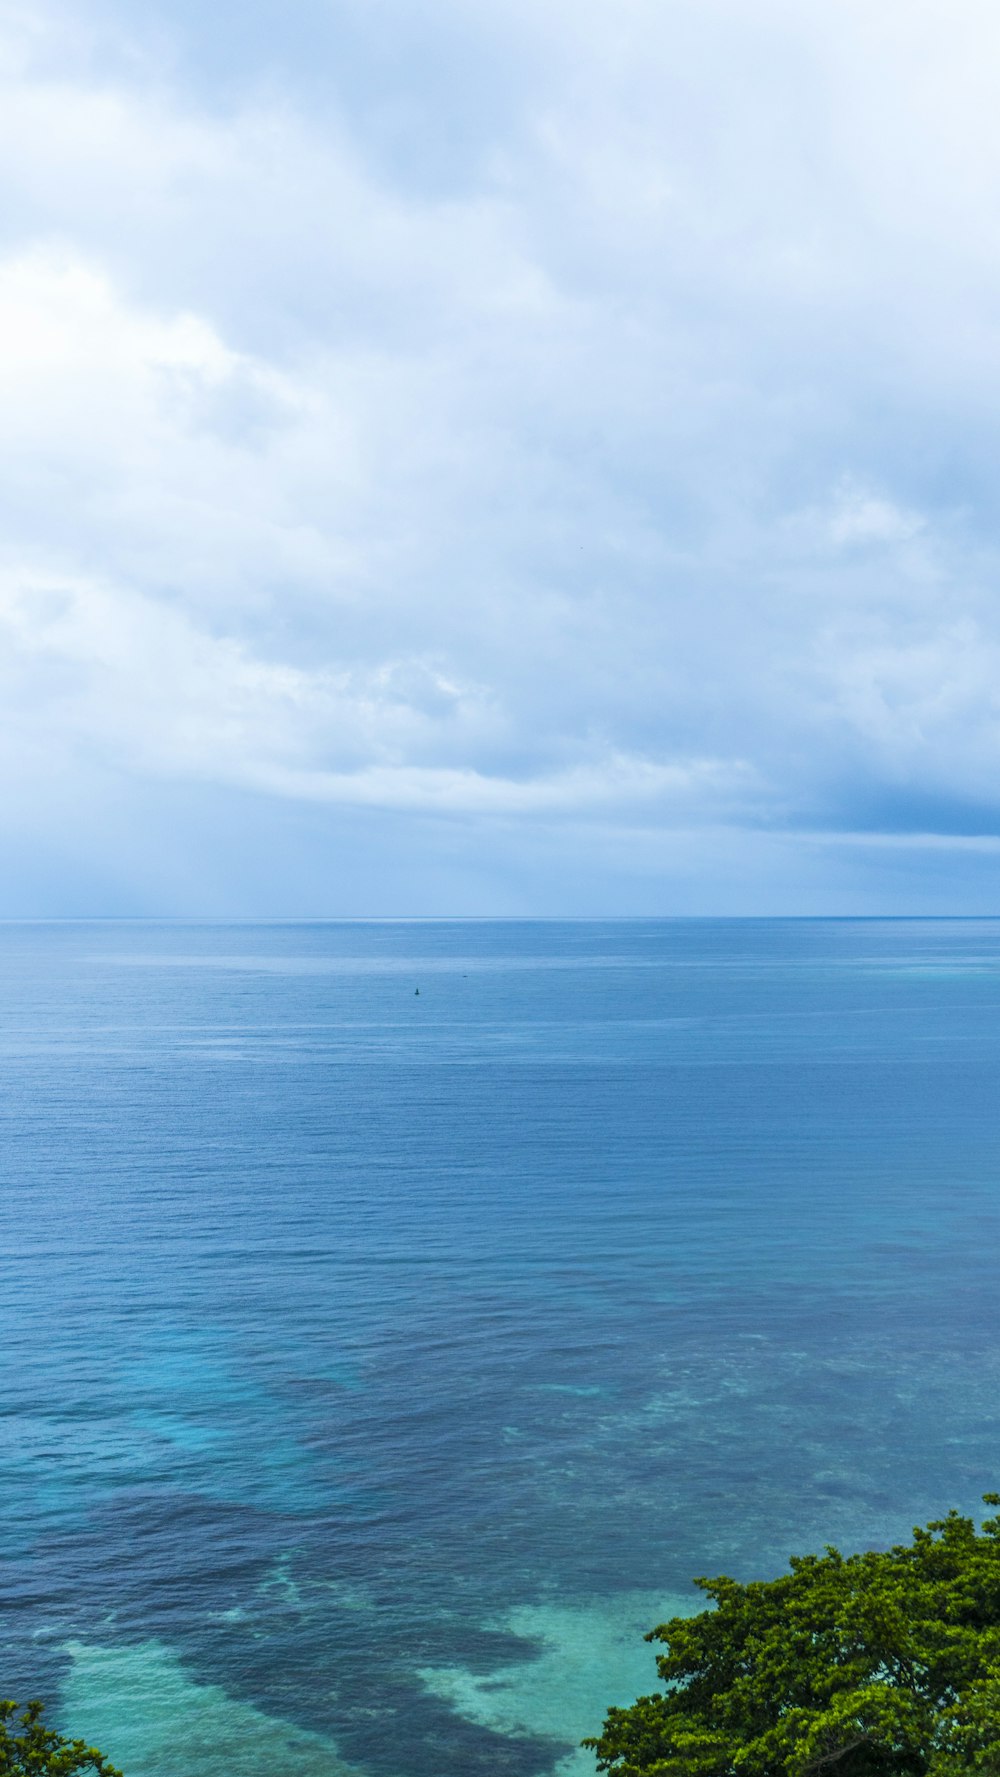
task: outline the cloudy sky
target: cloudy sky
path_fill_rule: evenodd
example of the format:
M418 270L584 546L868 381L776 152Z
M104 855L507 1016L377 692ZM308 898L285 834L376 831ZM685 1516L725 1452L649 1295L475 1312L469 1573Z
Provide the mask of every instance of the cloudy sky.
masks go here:
M1000 910L1000 10L983 0L296 0L2 0L0 7L0 914L784 913Z

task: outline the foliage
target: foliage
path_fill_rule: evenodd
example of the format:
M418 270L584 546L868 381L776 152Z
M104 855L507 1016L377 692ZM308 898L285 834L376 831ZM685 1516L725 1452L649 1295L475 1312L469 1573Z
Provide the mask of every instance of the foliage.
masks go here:
M43 1722L43 1703L37 1700L27 1703L18 1719L18 1705L9 1699L0 1702L0 1777L76 1777L77 1773L92 1772L98 1777L122 1777L120 1773L95 1748L88 1748L83 1741L68 1741Z
M960 1771L1000 1777L1000 1517L987 1520L978 1534L973 1520L954 1513L913 1532L913 1543L844 1558L837 1550L791 1560L789 1573L771 1581L742 1585L727 1577L696 1582L717 1606L690 1618L673 1618L646 1637L666 1645L656 1662L666 1690L609 1713L602 1737L585 1742L596 1751L599 1769L624 1777L907 1777L956 1777ZM987 1494L986 1504L1000 1506L1000 1494Z

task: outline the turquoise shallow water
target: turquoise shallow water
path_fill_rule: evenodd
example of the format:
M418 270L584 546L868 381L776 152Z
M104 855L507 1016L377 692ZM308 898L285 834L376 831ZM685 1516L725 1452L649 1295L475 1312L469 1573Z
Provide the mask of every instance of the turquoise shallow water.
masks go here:
M640 922L0 926L3 1177L0 1198L0 1544L4 1576L0 1692L48 1695L65 1724L101 1744L131 1777L477 1777L575 1777L594 1768L574 1743L655 1676L641 1630L690 1600L693 1573L768 1574L795 1548L886 1543L950 1503L969 1509L1000 1480L1000 922Z

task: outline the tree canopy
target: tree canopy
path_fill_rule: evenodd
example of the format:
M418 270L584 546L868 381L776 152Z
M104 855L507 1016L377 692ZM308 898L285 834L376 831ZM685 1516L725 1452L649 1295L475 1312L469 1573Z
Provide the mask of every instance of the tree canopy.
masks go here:
M43 1704L37 1700L29 1702L20 1713L18 1704L11 1700L1 1700L0 1705L0 1777L77 1777L77 1773L93 1773L97 1777L123 1777L95 1748L87 1747L83 1741L69 1741L43 1721Z
M599 1770L625 1777L848 1777L952 1777L973 1771L1000 1777L1000 1516L976 1523L956 1512L913 1531L913 1543L845 1557L836 1549L790 1560L790 1572L770 1581L741 1584L727 1577L695 1581L716 1605L691 1618L673 1618L646 1637L665 1646L656 1663L666 1690L609 1712L601 1737L584 1742L596 1751ZM985 1503L1000 1507L1000 1494L986 1494Z

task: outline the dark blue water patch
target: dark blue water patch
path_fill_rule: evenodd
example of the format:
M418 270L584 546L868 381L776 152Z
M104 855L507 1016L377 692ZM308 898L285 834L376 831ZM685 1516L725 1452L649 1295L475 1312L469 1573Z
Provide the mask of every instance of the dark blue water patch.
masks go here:
M600 1656L581 1690L580 1660L607 1635L609 1686L620 1638L707 1571L768 1574L795 1548L885 1544L917 1521L998 1485L1000 925L989 922L643 922L0 928L3 1177L0 1201L0 1538L6 1558L2 1689L60 1692L133 1753L128 1777L165 1770L155 1733L143 1744L105 1699L128 1673L131 1715L182 1695L214 1725L183 1777L211 1777L272 1721L310 1732L303 1758L389 1777L569 1770L565 1749L597 1724L607 1701ZM617 1670L619 1688L653 1682L636 1629L636 1664Z

